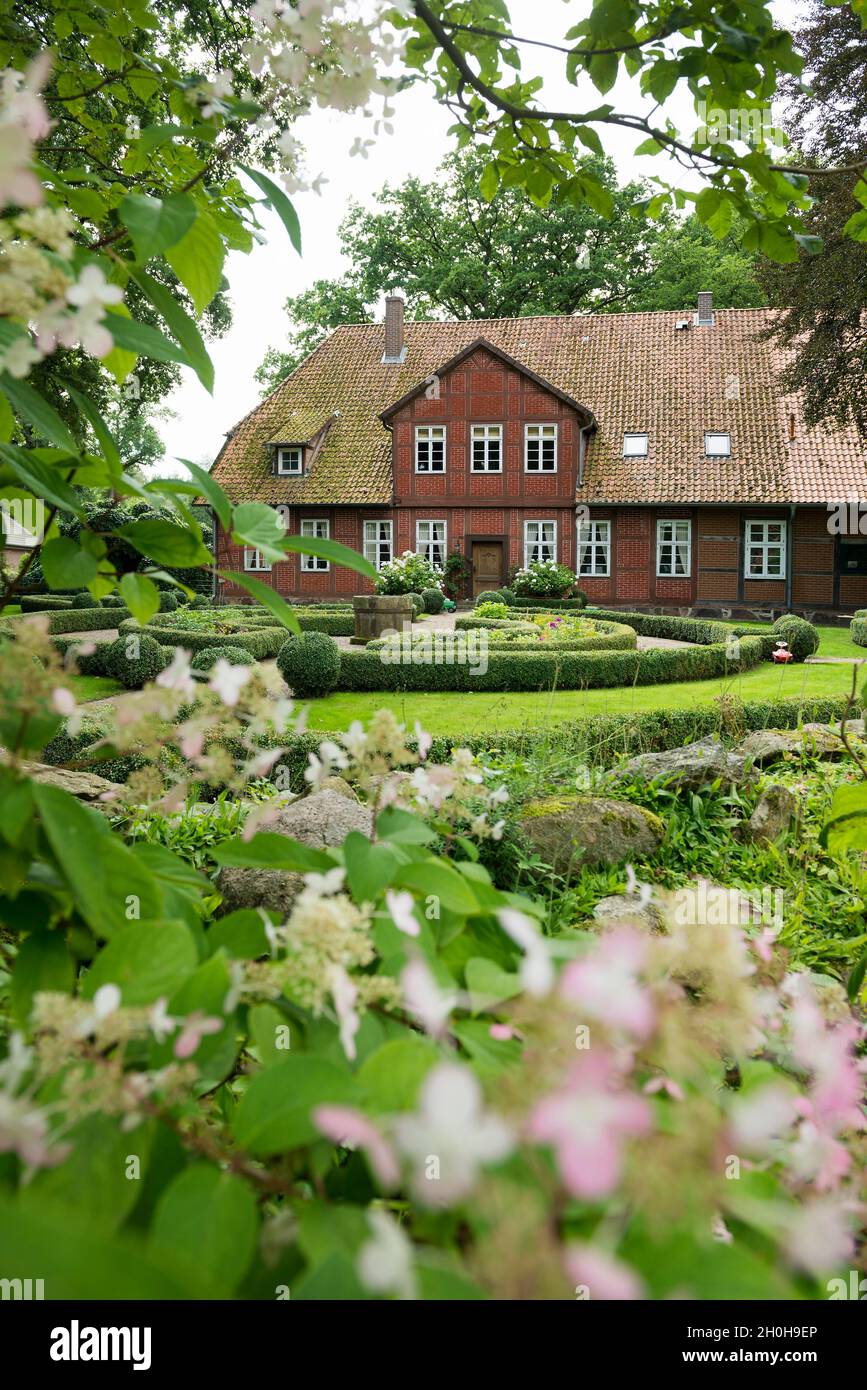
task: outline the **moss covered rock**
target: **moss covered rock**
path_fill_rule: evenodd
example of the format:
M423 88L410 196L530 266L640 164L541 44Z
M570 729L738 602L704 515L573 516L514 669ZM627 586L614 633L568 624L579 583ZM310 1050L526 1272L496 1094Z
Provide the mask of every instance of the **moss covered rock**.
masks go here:
M577 876L584 867L615 864L628 860L653 856L662 842L664 827L659 817L631 803L597 796L583 797L560 796L527 803L522 810L520 822L523 835L555 870L568 876Z

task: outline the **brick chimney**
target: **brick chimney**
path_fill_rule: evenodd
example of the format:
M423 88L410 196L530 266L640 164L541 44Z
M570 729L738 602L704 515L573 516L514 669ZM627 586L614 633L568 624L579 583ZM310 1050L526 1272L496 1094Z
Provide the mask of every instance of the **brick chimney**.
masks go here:
M712 326L714 322L712 292L705 291L698 293L698 303L697 322L699 325Z
M385 345L382 359L383 363L402 363L406 354L404 330L404 298L394 293L385 298Z

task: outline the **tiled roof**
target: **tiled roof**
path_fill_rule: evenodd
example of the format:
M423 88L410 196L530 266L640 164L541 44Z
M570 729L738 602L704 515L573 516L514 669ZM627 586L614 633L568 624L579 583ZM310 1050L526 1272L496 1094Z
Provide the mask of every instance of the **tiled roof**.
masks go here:
M855 431L806 431L797 398L781 396L777 381L784 359L775 344L762 339L773 310L717 310L713 327L694 326L691 311L406 324L406 358L400 366L381 363L385 332L380 324L338 327L304 363L234 429L215 464L214 475L235 500L299 503L387 504L391 501L390 436L378 415L481 336L593 412L599 427L589 448L585 479L577 500L600 503L814 503L867 497L867 450ZM310 473L301 479L271 477L267 445L311 436L337 411ZM731 458L705 459L704 431L730 432ZM648 432L647 458L622 458L623 433ZM691 327L677 331L675 324L688 317ZM790 442L790 415L794 415L794 441Z

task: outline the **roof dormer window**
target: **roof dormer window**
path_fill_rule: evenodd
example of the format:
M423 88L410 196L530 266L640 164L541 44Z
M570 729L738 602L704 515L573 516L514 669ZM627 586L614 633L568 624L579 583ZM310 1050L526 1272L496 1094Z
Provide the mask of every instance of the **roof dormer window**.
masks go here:
M626 432L623 438L623 457L646 457L648 453L649 441L649 433L633 432Z
M303 466L304 448L299 445L278 445L275 454L275 471L278 476L300 476L303 472Z
M731 435L727 432L705 432L705 457L731 457Z

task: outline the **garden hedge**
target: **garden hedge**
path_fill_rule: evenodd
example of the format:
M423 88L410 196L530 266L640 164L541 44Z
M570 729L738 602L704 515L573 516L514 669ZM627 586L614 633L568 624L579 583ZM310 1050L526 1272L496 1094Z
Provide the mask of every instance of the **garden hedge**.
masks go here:
M510 756L542 758L550 751L551 760L567 759L591 767L613 767L619 755L627 757L674 748L714 734L733 743L753 731L769 728L794 729L805 723L838 721L847 710L847 696L803 700L794 698L744 702L732 697L693 708L595 715L536 728L523 727L494 734L435 736L427 759L430 764L448 761L455 747L465 747L488 763ZM52 766L73 766L95 771L113 781L124 782L132 771L147 764L147 758L135 752L111 756L108 749L96 746L111 733L111 723L104 714L87 715L74 734L62 730L43 750L42 761ZM280 746L284 751L271 774L273 780L279 767L281 785L299 793L308 789L304 776L310 756L324 739L339 741L341 734L319 731L300 735L287 734L256 740L263 748ZM240 758L249 757L249 751L229 744L229 751ZM860 714L860 701L849 713Z
M853 643L867 648L867 609L857 610L850 623L850 636Z
M587 606L587 596L580 590L574 597L547 600L538 595L522 597L514 595L512 591L501 590L501 594L510 607L538 609L538 611L545 611L553 609L581 610Z
M241 648L249 652L254 659L268 659L276 656L287 635L286 629L281 627L254 627L248 632L217 634L211 631L201 633L155 624L149 624L141 629L134 619L122 622L119 629L121 633L140 631L154 638L163 645L173 647L182 647L194 653L213 647L226 647Z
M318 610L299 608L293 610L302 631L318 631L333 636L353 636L355 629L353 610L329 610L324 608ZM249 606L235 607L227 606L211 610L217 623L222 618L234 619L243 618L245 627L256 628L263 626L274 627L275 618L266 608ZM175 614L167 613L156 613L149 621L150 626L174 627L176 621ZM209 630L203 627L188 630L197 634ZM215 634L220 637L226 634Z
M773 631L777 640L785 641L795 660L799 662L814 654L818 649L820 642L820 635L816 627L808 621L793 614L784 614L773 623Z
M277 657L277 666L283 678L294 694L300 698L316 698L329 694L338 683L342 664L341 653L332 637L320 632L310 631L299 635L291 634L281 647Z
M232 665L249 665L252 657L249 651L236 645L210 646L203 648L196 653L190 664L193 671L204 673L210 671L218 661L222 660Z
M599 622L599 633L565 640L550 641L543 644L538 636L538 629L530 625L507 620L477 619L469 615L456 621L456 631L489 630L487 646L489 651L552 653L570 651L612 650L635 650L637 639L633 629L624 624L609 622ZM412 636L422 650L431 641L431 634L423 631ZM366 644L366 650L381 651L387 644L386 639L377 639ZM518 640L507 640L505 630L512 632L519 630L522 635Z
M660 648L647 651L488 651L485 662L404 664L382 661L382 652L344 651L338 689L345 691L540 691L582 689L681 682L718 677L750 669L764 658L764 643L757 637L743 637L737 659L728 656L726 643L671 649Z
M130 618L129 611L125 608L112 609L110 613L101 608L89 609L62 609L55 611L48 611L42 615L48 617L48 629L51 634L94 631L114 628L121 622ZM14 633L16 625L39 614L23 614L0 619L0 632L4 631Z
M23 594L20 598L21 609L23 614L51 611L69 610L72 606L71 596L52 594L43 594L33 595Z

